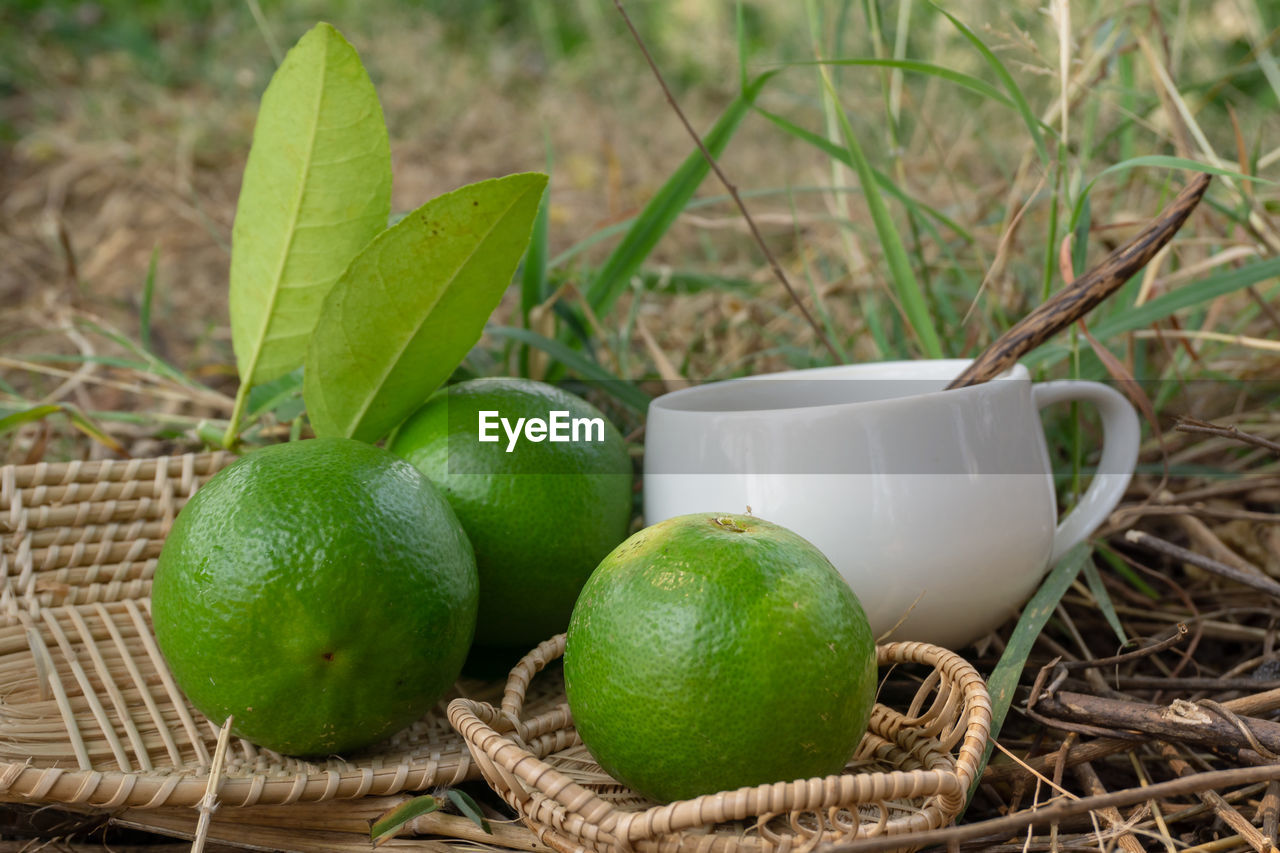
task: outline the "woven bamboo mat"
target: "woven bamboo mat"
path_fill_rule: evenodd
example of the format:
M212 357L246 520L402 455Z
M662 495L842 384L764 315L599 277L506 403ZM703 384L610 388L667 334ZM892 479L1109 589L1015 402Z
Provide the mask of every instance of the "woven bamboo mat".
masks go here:
M207 838L209 842L258 849L287 850L293 853L367 853L370 849L369 824L409 798L409 794L389 797L365 797L358 800L222 809L214 813ZM382 841L379 850L405 849L428 853L456 853L461 842L476 851L509 849L549 853L532 832L517 821L490 820L490 834L463 816L436 811L414 819L397 837ZM191 809L168 807L156 809L130 809L116 815L112 824L191 840L195 821Z
M564 653L564 634L533 649L512 671L500 706L469 699L455 700L448 709L452 723L467 739L487 783L518 813L541 842L559 853L802 853L824 845L874 837L901 837L901 850L915 850L911 835L946 825L959 816L989 740L991 700L980 674L959 655L924 643L887 643L876 648L883 681L880 693L911 694L899 709L876 703L868 730L850 763L841 775L741 788L662 805L649 801L610 777L582 746L566 704L547 710L529 709L526 702L549 665ZM546 748L553 736L559 743Z
M113 809L195 805L205 795L218 729L190 706L171 679L151 632L148 596L157 556L173 518L197 488L235 457L223 452L154 459L0 467L0 800L72 804ZM482 698L501 685L460 682L435 710L379 746L357 754L320 761L290 759L235 738L228 749L217 797L226 806L268 805L387 795L454 783L477 775L467 748L445 719L445 704L458 696Z

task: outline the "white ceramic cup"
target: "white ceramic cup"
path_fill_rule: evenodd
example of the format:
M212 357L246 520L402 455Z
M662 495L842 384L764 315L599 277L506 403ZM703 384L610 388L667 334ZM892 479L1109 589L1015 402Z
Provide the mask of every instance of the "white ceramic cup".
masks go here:
M973 642L1018 612L1052 562L1095 530L1120 500L1134 471L1139 445L1139 421L1133 408L1119 392L1099 383L1080 381L1033 382L1020 364L993 381L961 389L944 390L968 360L924 360L862 364L777 373L686 388L657 397L649 406L644 467L644 503L646 524L693 512L749 513L789 528L810 540L828 556L862 601L877 637L897 625L891 638L919 640L953 648ZM1039 409L1070 400L1096 405L1103 428L1103 449L1090 485L1077 505L1059 522L1053 480Z

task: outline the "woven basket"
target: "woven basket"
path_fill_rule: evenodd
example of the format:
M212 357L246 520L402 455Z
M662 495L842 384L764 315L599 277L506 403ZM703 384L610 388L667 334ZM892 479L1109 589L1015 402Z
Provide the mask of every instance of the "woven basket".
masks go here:
M449 721L464 735L488 784L514 808L544 843L562 853L678 853L742 853L809 850L821 844L881 835L903 835L903 850L914 850L909 834L946 825L959 815L988 741L991 718L990 698L980 675L957 654L923 643L893 643L877 647L880 667L918 663L929 668L905 714L877 703L868 731L843 775L743 788L661 806L646 800L607 776L580 743L566 704L532 718L524 716L524 701L535 674L564 652L564 638L561 634L532 651L513 669L500 707L462 697L449 704ZM560 725L556 732L570 746L541 757L553 716Z
M138 460L0 467L0 800L72 804L108 808L195 805L205 795L219 729L191 707L172 680L151 633L148 598L156 557L176 514L195 490L235 457L223 452ZM346 757L311 762L287 757L232 739L216 794L221 804L235 806L280 804L390 794L457 782L477 774L467 749L445 718L446 699L432 712L378 747ZM447 699L483 690L484 684L459 683Z

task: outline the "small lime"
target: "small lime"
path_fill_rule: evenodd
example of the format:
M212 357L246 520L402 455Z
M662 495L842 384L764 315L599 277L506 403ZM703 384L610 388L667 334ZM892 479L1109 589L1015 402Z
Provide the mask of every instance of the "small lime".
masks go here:
M315 755L345 752L378 741L428 712L456 680L472 638L478 588L472 548L447 502L420 472L389 452L352 440L330 437L257 449L220 472L197 492L179 514L158 558L152 593L152 615L157 640L176 681L195 707L217 724L234 715L233 733L262 746L286 754Z
M487 378L462 382L436 394L403 424L394 437L390 450L405 457L441 487L474 545L480 580L480 599L475 642L479 646L528 648L565 629L579 590L601 558L626 537L631 516L631 464L621 435L600 411L578 396L541 382L510 378ZM531 421L548 423L556 411L566 440L554 441L551 434L527 431ZM490 441L480 441L482 412L489 426Z
M583 588L568 628L564 664L567 698L578 731L593 757L614 777L654 800L669 801L746 786L833 774L843 769L867 728L877 683L874 639L857 597L819 550L790 530L750 516L695 514L670 519L637 532L605 558Z

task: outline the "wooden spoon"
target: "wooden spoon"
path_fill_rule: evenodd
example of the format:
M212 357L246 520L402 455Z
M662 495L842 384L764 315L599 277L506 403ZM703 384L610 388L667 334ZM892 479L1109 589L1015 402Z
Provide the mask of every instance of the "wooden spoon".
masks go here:
M1098 265L1073 281L1009 329L985 349L947 388L957 388L985 382L1004 372L1023 356L1090 311L1127 281L1144 266L1166 245L1185 222L1204 194L1211 180L1210 174L1200 173L1149 226L1127 243L1114 251Z

